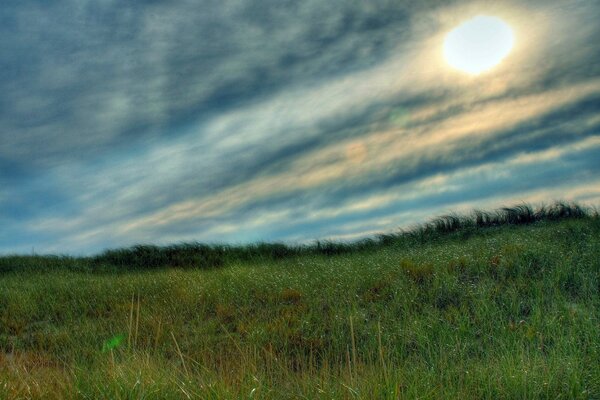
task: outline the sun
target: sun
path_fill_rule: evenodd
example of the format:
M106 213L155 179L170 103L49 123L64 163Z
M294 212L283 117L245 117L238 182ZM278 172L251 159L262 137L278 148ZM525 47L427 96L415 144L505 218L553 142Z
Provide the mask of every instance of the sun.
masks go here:
M497 17L479 15L463 23L448 33L444 43L444 56L449 65L459 70L473 75L477 75L489 70L499 64L508 56L513 47L515 39L511 27L501 19Z

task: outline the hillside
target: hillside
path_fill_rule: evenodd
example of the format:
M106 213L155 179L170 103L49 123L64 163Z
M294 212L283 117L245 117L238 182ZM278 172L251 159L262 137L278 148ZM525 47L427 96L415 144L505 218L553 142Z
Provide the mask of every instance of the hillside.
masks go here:
M271 243L239 247L190 244L162 248L149 246L107 251L94 257L8 256L0 257L0 398L223 399L382 399L535 398L600 399L600 217L575 205L560 204L539 210L523 206L487 213L442 217L409 231L348 244L324 243L294 247Z

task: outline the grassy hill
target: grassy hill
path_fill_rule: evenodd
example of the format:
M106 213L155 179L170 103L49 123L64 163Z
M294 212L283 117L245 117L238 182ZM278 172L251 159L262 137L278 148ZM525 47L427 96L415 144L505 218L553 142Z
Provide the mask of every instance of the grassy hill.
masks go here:
M240 247L191 244L163 247L145 246L108 251L94 257L7 256L0 258L0 399L36 398L185 399L380 399L527 398L600 399L600 219L597 214L567 203L536 210L524 205L491 213L478 212L466 217L450 215L405 232L349 244L327 243L293 247L275 243Z

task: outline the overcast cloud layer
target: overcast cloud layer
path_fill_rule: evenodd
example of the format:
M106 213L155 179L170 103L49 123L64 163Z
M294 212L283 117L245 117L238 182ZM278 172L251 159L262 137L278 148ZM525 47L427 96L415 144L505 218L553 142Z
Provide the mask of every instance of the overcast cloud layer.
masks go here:
M523 201L547 203L560 198L598 206L600 197L600 2L589 0L477 2L472 1L346 0L187 0L111 0L7 1L0 10L0 254L35 251L82 254L139 243L288 241L303 242L318 239L350 240L407 226L443 212L494 207ZM517 37L515 50L499 67L479 77L470 77L447 67L441 54L444 35L462 21L480 14L500 16L512 26Z

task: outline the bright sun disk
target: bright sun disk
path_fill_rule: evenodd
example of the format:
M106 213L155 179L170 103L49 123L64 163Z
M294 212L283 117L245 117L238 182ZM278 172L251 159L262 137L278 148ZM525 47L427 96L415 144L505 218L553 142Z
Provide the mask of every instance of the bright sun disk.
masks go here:
M470 74L476 75L488 70L497 65L509 54L514 44L514 35L511 27L500 18L491 16L476 16L460 25L447 34L444 44L444 55L447 61L452 67Z

